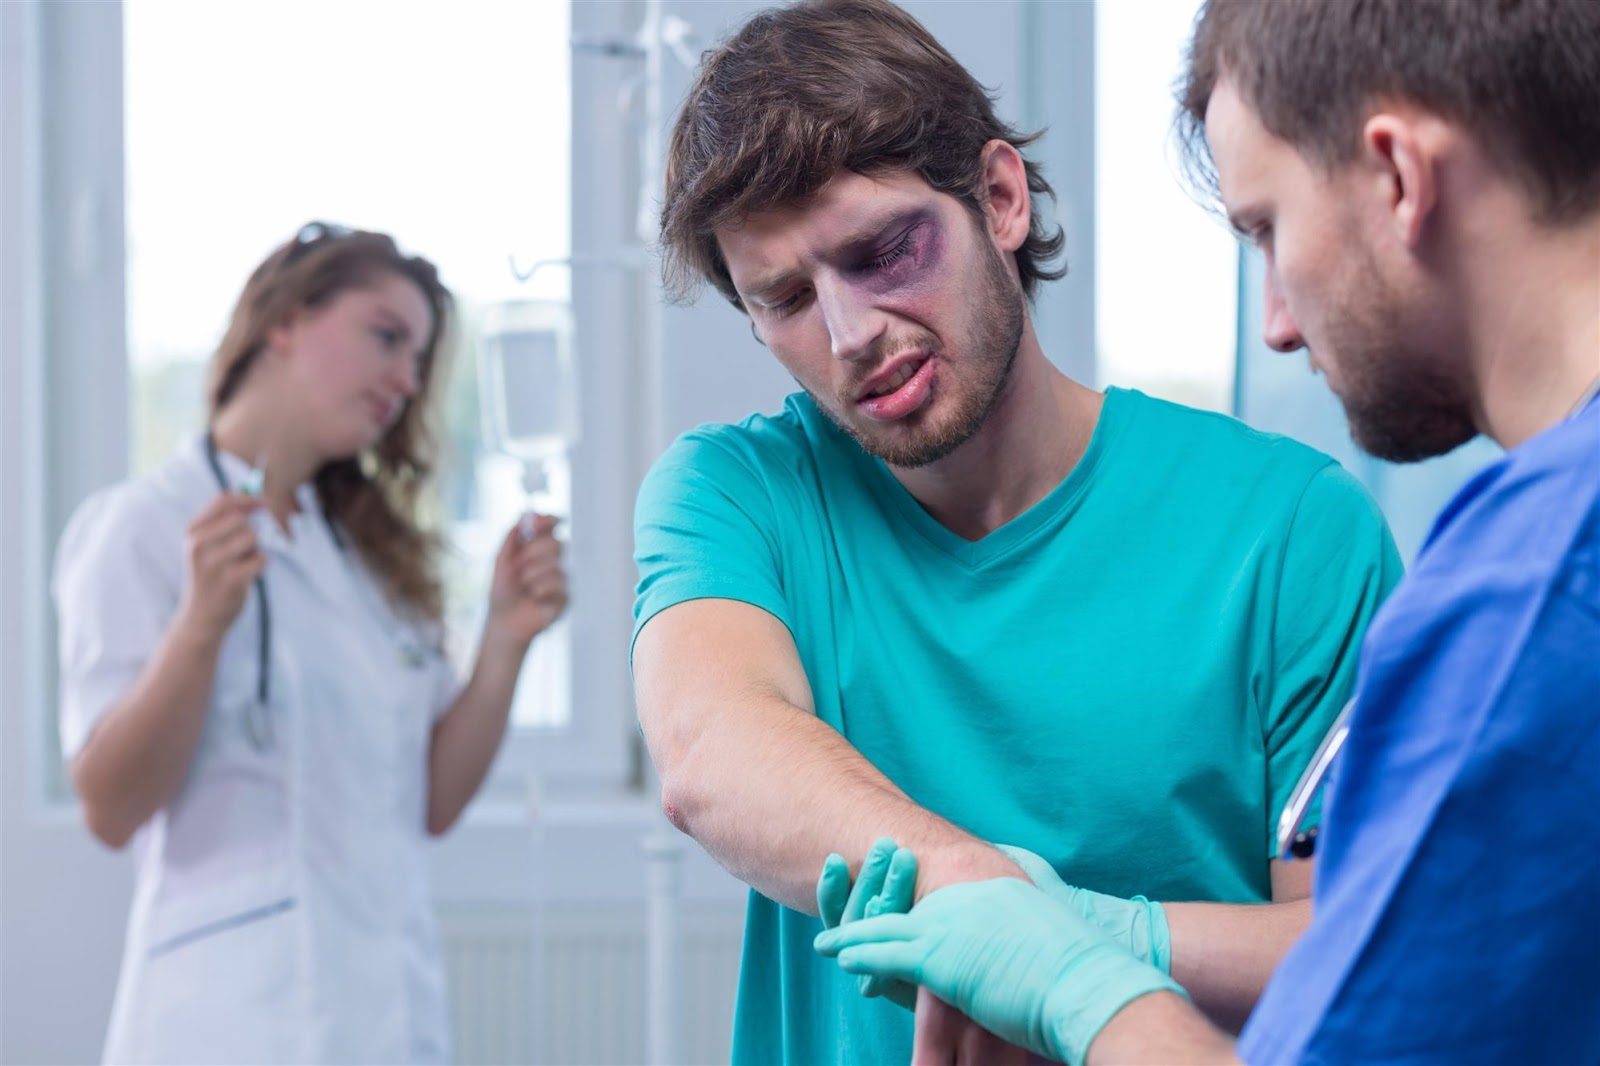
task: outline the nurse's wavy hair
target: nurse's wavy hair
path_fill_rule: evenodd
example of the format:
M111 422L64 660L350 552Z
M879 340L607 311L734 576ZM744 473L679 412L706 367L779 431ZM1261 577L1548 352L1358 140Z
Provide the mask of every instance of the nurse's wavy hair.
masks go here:
M413 281L423 294L432 312L433 329L421 351L417 392L388 431L365 454L327 463L313 477L321 505L381 581L391 602L434 622L442 619L441 537L422 524L419 513L436 467L438 450L432 384L447 356L454 302L429 260L404 254L389 235L313 222L271 253L252 273L238 300L226 332L212 359L207 387L208 421L213 420L238 392L266 344L268 332L304 310L322 305L342 291L371 284L388 273Z
M956 198L976 219L983 216L982 148L991 140L1004 140L1021 151L1040 135L1022 133L996 116L993 97L917 20L887 0L805 0L757 13L731 37L706 54L676 120L668 148L660 232L663 278L668 294L680 302L694 297L702 281L710 281L736 308L744 309L716 238L716 230L768 210L803 203L842 170L871 176L899 170L915 171L933 188ZM1043 199L1055 195L1037 163L1023 158L1032 204L1029 235L1013 255L1024 295L1032 300L1040 283L1065 276L1066 266L1051 265L1064 250L1065 235L1044 216Z

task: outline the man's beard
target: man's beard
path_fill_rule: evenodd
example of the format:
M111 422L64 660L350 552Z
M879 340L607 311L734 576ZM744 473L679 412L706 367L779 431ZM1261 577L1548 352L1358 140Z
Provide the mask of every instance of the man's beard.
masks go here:
M980 235L979 243L984 261L971 329L958 339L960 366L944 363L937 387L947 391L954 406L939 423L910 429L899 422L885 427L882 433L873 425L857 425L840 413L854 408L861 383L854 383L830 405L811 392L820 410L865 450L894 467L915 468L943 459L976 434L1003 393L1021 343L1025 319L1024 298L999 253ZM936 359L945 353L934 350L934 338L921 332L909 342L889 341L894 347L886 353L875 353L869 365L876 368L903 350L929 350ZM928 419L941 395L935 393L921 411L910 417ZM956 374L965 374L966 380L958 381Z
M1400 463L1416 462L1447 453L1478 434L1471 417L1470 401L1459 381L1444 370L1444 362L1436 355L1399 341L1406 333L1396 304L1402 299L1378 286L1375 263L1369 263L1347 291L1364 292L1366 298L1351 302L1329 341L1342 383L1338 395L1349 423L1352 438L1361 449L1380 459Z
M1340 395L1354 442L1363 450L1380 459L1398 463L1412 463L1448 453L1478 434L1467 407L1456 394L1453 381L1408 369L1391 363L1374 364L1374 373L1362 383L1359 394L1347 388L1348 395Z

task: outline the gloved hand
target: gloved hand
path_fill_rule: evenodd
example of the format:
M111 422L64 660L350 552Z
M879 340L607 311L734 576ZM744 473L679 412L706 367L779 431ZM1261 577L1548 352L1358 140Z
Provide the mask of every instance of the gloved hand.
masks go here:
M1170 973L1171 951L1170 934L1164 907L1139 895L1126 899L1072 886L1063 882L1054 869L1043 857L1020 847L996 845L998 849L1022 867L1034 884L1047 894L1063 903L1118 942L1136 957L1165 973Z
M819 934L814 945L823 955L834 956L847 972L917 983L1000 1037L1044 1056L1074 1064L1083 1062L1090 1044L1109 1020L1131 1000L1154 991L1183 991L1165 974L1138 959L1071 908L1036 887L1011 878L955 884L930 893L906 915L889 914L846 924Z
M818 911L826 929L880 914L902 914L909 910L913 900L917 869L916 856L908 849L900 848L892 838L881 838L869 850L853 887L846 860L838 852L827 855L817 886ZM868 997L884 996L908 1010L915 1010L916 990L912 984L864 974L857 982L861 994Z

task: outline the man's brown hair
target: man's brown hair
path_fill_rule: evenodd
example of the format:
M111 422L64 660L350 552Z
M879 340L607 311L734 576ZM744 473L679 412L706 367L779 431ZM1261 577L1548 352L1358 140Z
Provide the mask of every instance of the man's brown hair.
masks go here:
M661 225L663 277L670 295L684 299L704 280L710 280L735 306L742 307L714 233L759 212L805 201L842 170L869 175L904 169L915 171L934 188L958 198L977 217L983 208L981 148L991 140L1003 139L1020 150L1039 136L1022 134L996 117L993 98L916 20L886 0L809 0L761 12L705 57L675 124L668 149ZM1049 265L1064 247L1064 236L1041 218L1039 199L1054 195L1036 163L1024 161L1034 203L1029 236L1014 255L1024 293L1031 298L1039 281L1063 277L1066 268Z
M1326 169L1352 160L1359 151L1362 124L1371 105L1388 99L1413 102L1467 128L1525 189L1541 221L1557 224L1581 218L1600 205L1600 3L1595 0L1208 0L1197 21L1179 94L1179 129L1192 177L1214 194L1215 176L1204 131L1205 112L1219 79L1226 76L1268 130Z

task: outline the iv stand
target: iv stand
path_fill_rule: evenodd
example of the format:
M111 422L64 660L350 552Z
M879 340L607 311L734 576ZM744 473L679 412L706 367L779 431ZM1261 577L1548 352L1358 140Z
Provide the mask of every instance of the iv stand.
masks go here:
M699 60L691 48L692 28L684 19L664 13L664 0L644 0L644 18L637 32L627 35L574 35L570 41L574 52L643 63L641 72L622 85L617 108L626 115L638 101L640 183L635 222L635 244L606 255L578 255L537 261L525 268L508 255L510 270L518 282L530 282L537 273L551 266L630 271L653 267L657 203L662 181L663 78L666 53L670 51L685 70L695 70ZM661 816L641 840L647 871L647 1022L645 1062L670 1063L682 1061L680 1032L681 946L677 916L683 848L680 834ZM657 400L662 393L663 373L661 299L645 300L639 350L639 396L643 398L636 413L636 470L641 473L653 462L662 444L663 428Z

